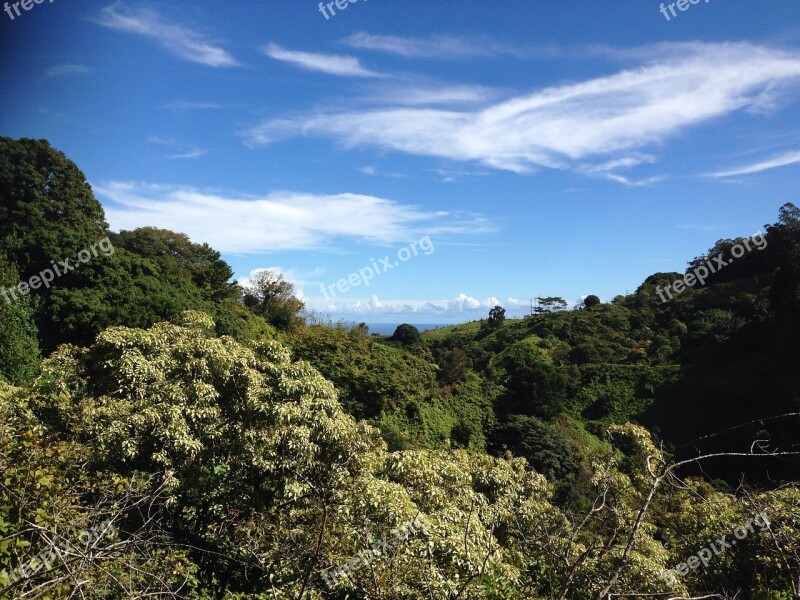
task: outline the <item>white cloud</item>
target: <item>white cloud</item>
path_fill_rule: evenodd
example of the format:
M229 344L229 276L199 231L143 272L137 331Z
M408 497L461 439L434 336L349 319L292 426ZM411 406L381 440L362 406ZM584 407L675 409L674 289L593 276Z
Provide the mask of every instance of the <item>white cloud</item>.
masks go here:
M466 217L445 211L429 212L416 207L373 196L348 193L324 195L289 192L277 192L258 197L202 190L186 186L111 181L93 186L96 194L112 202L105 204L107 218L114 229L132 229L145 226L155 226L185 233L197 242L206 242L221 252L248 254L290 250L300 251L327 248L342 240L381 244L404 243L418 235L474 234L490 231L491 225L481 217Z
M110 29L137 34L153 39L173 54L188 61L202 64L213 67L231 67L240 65L237 60L226 50L205 36L183 26L166 22L156 10L144 8L134 9L124 9L119 1L101 10L97 23Z
M521 317L530 314L529 304L513 298L507 298L505 302L493 297L480 300L465 293L460 293L455 298L440 300L380 299L375 294L368 298L324 298L315 296L306 298L307 308L337 318L364 320L368 319L374 322L390 320L395 321L409 320L413 322L461 322L486 318L490 309L502 304L508 317Z
M307 70L322 72L331 75L353 77L377 77L380 75L362 67L358 59L350 56L336 55L287 50L275 44L270 44L262 50L267 56L280 61L288 62Z
M446 85L436 82L407 81L400 85L387 84L363 96L362 100L367 102L387 104L397 106L455 106L483 104L500 97L500 92L491 88L475 85Z
M43 73L43 77L46 79L61 77L65 77L73 75L85 75L91 73L91 69L85 65L75 64L60 64L47 68Z
M199 158L208 154L208 150L204 148L198 147L167 139L163 139L156 136L151 136L148 141L157 144L169 147L177 151L176 153L165 155L164 158L175 160Z
M383 171L372 165L366 165L359 168L362 173L372 176L379 176L398 179L409 179L409 176L400 172L390 171Z
M199 158L208 154L208 150L201 148L196 148L175 154L166 155L165 158L173 160L179 160Z
M663 176L650 177L637 180L631 179L616 172L622 169L629 169L642 164L653 164L657 159L651 155L637 155L633 155L611 160L604 163L592 165L591 164L578 167L577 171L588 176L604 178L627 186L638 187L650 185L664 179Z
M410 154L474 162L502 170L529 172L541 167L582 170L589 169L626 184L649 184L657 179L624 177L604 165L616 164L619 169L641 157L644 152L693 126L745 109L763 108L764 90L785 87L800 80L800 55L745 43L713 44L679 44L680 51L662 53L666 58L648 60L640 66L608 76L556 86L470 109L439 108L432 102L415 108L384 102L372 107L308 114L300 117L269 119L243 132L247 144L256 147L299 136L327 137L347 147L371 146Z
M456 298L448 303L448 308L455 308L459 310L470 309L474 309L480 307L481 305L480 301L467 295L464 293L460 293Z
M666 55L678 56L685 49L696 50L696 44L692 42L666 42L630 47L620 47L601 44L571 44L567 46L552 43L544 44L515 44L499 41L487 36L463 36L433 35L426 37L408 37L370 34L365 32L359 32L342 39L340 43L353 48L384 53L410 59L457 59L505 56L525 60L551 60L555 59L574 60L594 60L603 59L611 61L629 62L635 60L662 58Z
M603 177L610 180L627 186L636 187L645 187L664 180L665 176L657 176L638 179L631 179L625 176L613 173L604 173Z
M467 57L504 55L519 56L524 53L515 46L494 42L485 38L473 39L451 36L433 36L426 38L416 38L385 35L374 35L364 32L360 32L349 36L342 41L345 45L355 48L383 52L407 58L463 58Z
M450 183L457 181L464 177L476 177L488 175L488 172L483 170L478 170L451 168L443 168L439 167L432 170L432 172L436 174L436 179L441 182Z
M793 151L769 159L761 162L732 169L709 174L708 176L716 178L722 178L741 175L751 174L794 164L800 163L800 151Z

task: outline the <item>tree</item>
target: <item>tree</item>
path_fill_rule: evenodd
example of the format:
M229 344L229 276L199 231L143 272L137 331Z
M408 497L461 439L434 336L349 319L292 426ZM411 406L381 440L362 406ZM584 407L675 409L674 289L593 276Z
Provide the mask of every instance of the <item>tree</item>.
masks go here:
M590 308L597 305L601 304L601 301L599 297L595 295L588 295L583 301L583 306L586 308Z
M767 227L770 246L778 258L777 267L774 273L774 280L770 290L770 300L772 308L779 318L794 321L795 327L800 317L800 265L798 261L800 257L800 210L794 204L788 203L779 210L779 223Z
M196 287L201 290L206 300L221 301L227 299L240 299L242 290L232 280L234 271L221 257L220 253L212 248L207 243L199 244L193 243L186 234L150 227L144 227L129 231L122 231L118 234L112 234L111 238L115 248L124 248L142 257L149 258L161 266L163 274L173 279L188 276Z
M520 414L533 415L550 419L562 411L567 391L567 381L565 376L556 369L548 357L539 349L524 340L514 345L498 357L506 373L505 382L507 393L501 407L504 414Z
M596 596L597 600L607 600L611 591L621 580L627 571L635 569L633 555L641 544L640 537L647 524L646 517L657 499L657 493L662 484L667 483L673 487L673 492L687 490L686 478L678 475L679 468L689 465L696 465L722 457L751 457L763 459L794 457L799 452L771 450L759 444L753 444L748 452L724 452L704 454L670 464L653 443L647 430L629 423L625 425L612 425L608 431L610 438L616 438L617 447L638 464L638 472L633 479L639 497L634 500L636 517L624 535L618 537L615 543L618 547L618 551L608 556L612 557L613 569L600 591ZM793 539L787 544L785 538L781 540L786 546L782 548L778 538L767 523L770 535L765 546L771 546L769 553L773 553L775 548L780 559L770 558L765 561L763 556L756 557L762 562L778 564L774 577L776 583L782 579L788 596L789 589L793 598L800 598L800 557L794 548L797 542L797 527L791 535ZM717 516L719 509L709 514L707 507L720 504L703 498L704 502L699 504L704 510L707 519L711 515ZM800 416L796 414L772 416L772 420ZM797 504L797 490L793 489L792 504ZM753 503L749 490L745 490L749 503ZM710 549L706 549L709 557L713 556ZM798 517L789 517L795 523ZM624 589L630 589L630 585L626 584ZM747 512L754 514L751 507ZM736 533L736 539L743 539ZM756 556L746 558L752 561ZM791 551L785 552L791 546Z
M0 526L0 597L165 598L235 598L313 600L324 598L441 598L445 600L608 599L609 595L684 598L722 597L709 590L728 590L737 596L797 598L800 593L800 492L793 483L767 492L726 493L690 477L686 469L730 455L774 462L796 453L772 450L764 437L736 452L668 459L644 428L632 424L603 426L607 434L591 440L565 416L554 428L530 418L508 419L509 435L518 448L557 474L566 467L564 445L581 444L591 496L585 507L560 509L552 504L553 487L522 458L498 458L463 450L389 452L373 427L343 414L335 388L305 361L293 361L289 350L277 342L242 343L214 335L215 323L205 314L190 312L146 330L116 327L104 331L90 347L62 346L44 362L41 378L19 390L0 383ZM706 556L715 564L679 578L680 563L730 531L742 542ZM514 344L504 357L522 364L547 362L547 351L530 340ZM446 429L455 444L473 446L474 422L455 418ZM61 554L51 568L33 567L40 549ZM85 534L109 520L115 529L110 536ZM759 513L758 530L740 527ZM371 340L336 333L354 344ZM392 347L393 357L409 353Z
M153 487L161 493L142 505L158 516L163 549L184 550L191 557L190 565L164 565L164 579L152 577L153 585L180 579L185 572L196 574L181 592L185 597L210 598L235 597L308 599L334 596L398 598L507 598L483 588L505 588L521 577L538 587L537 558L531 563L522 550L525 540L538 540L567 525L559 511L548 503L549 486L521 460L509 461L462 451L388 453L374 429L343 414L334 387L306 362L292 362L288 349L274 342L245 346L227 337L213 337L214 324L205 314L185 313L178 324L164 322L146 331L119 327L104 331L90 349L64 346L47 360L43 375L24 400L58 430L59 436L79 446L73 462L88 473L101 468L115 469L99 481L121 482L118 473L152 473ZM137 579L148 579L124 554L95 577L111 572L125 586L129 580L120 571L131 567ZM10 440L22 449L23 435L5 435L4 393L0 391L0 467L6 457L2 446ZM371 568L360 568L353 557L364 555L364 546L379 538L390 541L375 557L365 557ZM20 540L30 528L14 520L4 531L4 540ZM69 478L40 473L51 487L69 483ZM29 519L48 519L54 508L37 517L41 505L31 502ZM4 552L16 552L16 543L0 545L0 566L7 564ZM421 524L414 536L397 535L410 522ZM463 423L455 423L454 431L461 437L471 434ZM346 576L333 576L340 565L347 565ZM8 514L1 496L0 515ZM205 594L191 593L202 584Z
M392 336L390 337L390 341L398 342L405 346L414 346L422 343L422 340L420 332L417 327L409 324L401 324L396 329Z
M109 326L121 324L144 326L176 317L184 310L199 309L213 313L227 334L242 328L242 320L235 312L239 309L240 291L228 282L233 272L208 245L192 244L185 235L152 228L114 234L108 232L102 206L96 199L84 175L71 160L42 140L0 138L0 256L6 256L8 268L0 269L14 274L13 281L1 276L6 285L16 285L63 261L70 261L71 271L58 274L54 282L31 293L30 302L17 302L10 308L17 316L5 315L7 340L5 352L8 357L10 340L22 340L7 328L21 326L29 333L38 330L39 345L46 354L62 343L89 345L98 333ZM76 260L79 252L93 248L91 260L77 267ZM22 370L29 370L18 345L16 362ZM26 345L25 355L34 361L38 352ZM20 324L33 317L35 328ZM106 247L103 243L106 237L113 243Z
M0 508L3 536L0 546L0 598L28 599L78 597L95 600L102 598L151 598L174 599L188 597L181 593L195 576L185 549L164 543L163 517L164 487L152 484L155 477L140 473L131 474L87 468L85 449L71 432L57 432L33 415L42 405L36 403L31 389L13 389L0 383L0 471L3 475ZM38 399L49 405L43 394Z
M542 313L547 313L558 312L564 310L568 304L562 297L537 297L539 304L537 312Z
M74 259L78 252L89 247L104 237L107 231L103 208L95 198L85 176L74 163L44 140L21 139L17 141L3 136L0 140L0 250L5 250L8 259L19 272L20 277L25 281L50 265L51 260Z
M580 467L580 456L578 452L556 428L535 417L527 415L512 415L507 422L498 425L493 434L495 452L503 446L515 454L526 458L533 468L553 482L558 482L576 474Z
M779 225L792 230L796 230L800 229L800 208L790 202L783 205L779 210Z
M291 336L292 353L296 358L308 361L336 386L339 399L347 411L358 419L377 419L383 414L390 414L418 398L422 398L436 387L434 366L424 359L409 352L405 348L378 342L367 336L355 334L340 328L311 326L296 332Z
M66 426L66 432L86 440L96 467L109 464L120 471L145 470L157 474L156 485L167 491L163 502L159 503L175 535L197 548L196 558L221 579L227 580L244 568L264 578L264 568L256 557L243 565L241 546L258 534L281 546L268 560L278 566L286 555L298 558L291 584L297 599L303 573L318 561L312 540L323 519L316 523L317 514L326 509L337 482L347 478L350 460L378 444L375 431L343 414L332 385L307 363L291 363L289 351L275 343L262 343L252 348L213 335L214 323L203 313L186 312L178 324L162 323L147 331L119 327L103 332L89 351L64 346L48 361L42 383L35 391L36 403ZM296 527L306 532L301 540L288 536L289 529L276 536L271 521L281 521L293 514ZM54 393L48 382L70 374L89 383ZM204 552L214 557L205 563ZM260 545L258 554L270 551Z
M38 371L40 352L37 340L37 330L34 320L33 306L30 297L25 297L9 302L0 296L0 382L7 381L13 384L18 384L32 380ZM16 271L2 259L2 253L0 253L0 289L18 285L19 280Z
M498 305L491 309L489 313L488 324L491 329L498 329L502 327L505 321L505 314L506 312L504 308Z
M446 353L443 360L439 378L445 383L451 385L458 383L466 379L468 373L472 365L471 361L463 349L456 347Z
M294 295L294 285L284 279L282 274L267 270L262 270L245 286L244 303L255 313L263 317L274 326L284 331L295 328L303 320L297 315L304 307L304 303Z
M121 248L109 256L100 256L59 280L46 294L42 294L37 319L42 347L45 352L50 352L63 342L84 346L91 344L100 331L115 325L146 327L162 321L176 319L185 310L200 309L223 316L225 307L204 299L203 295L187 274L174 270L170 273L164 273L169 267ZM221 320L231 321L227 313Z
M362 322L357 324L353 324L350 330L350 334L359 337L365 337L369 335L369 326L364 322Z

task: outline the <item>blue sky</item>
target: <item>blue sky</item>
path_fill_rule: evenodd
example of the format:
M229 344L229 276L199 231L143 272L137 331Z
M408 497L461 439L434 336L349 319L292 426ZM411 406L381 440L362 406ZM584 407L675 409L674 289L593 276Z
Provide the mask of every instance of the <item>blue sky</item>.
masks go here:
M280 269L295 284L309 308L333 318L372 322L445 323L481 318L497 302L514 315L526 313L529 297L556 295L573 302L590 293L607 300L636 288L649 273L678 270L720 238L752 234L775 220L781 204L800 201L800 6L796 0L714 0L670 8L650 0L519 1L492 3L434 0L361 0L325 17L312 0L241 0L237 3L46 1L0 15L3 90L0 135L47 139L82 167L115 230L149 225L181 231L220 250L241 279L260 268ZM326 299L321 290L387 257L393 269ZM407 248L427 236L434 251L408 255Z

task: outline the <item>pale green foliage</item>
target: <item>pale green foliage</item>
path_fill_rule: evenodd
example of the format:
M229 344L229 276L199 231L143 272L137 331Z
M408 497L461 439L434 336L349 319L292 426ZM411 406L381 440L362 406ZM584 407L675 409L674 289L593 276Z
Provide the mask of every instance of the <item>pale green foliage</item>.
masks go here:
M747 493L740 498L713 490L707 483L689 479L687 489L675 494L670 500L669 511L676 516L667 531L667 538L672 548L673 567L686 561L711 542L722 548L718 540L724 535L731 546L714 553L708 565L698 569L691 569L685 579L694 588L715 589L732 583L746 587L754 582L763 590L771 589L776 596L763 595L758 598L790 598L788 581L800 582L800 490L793 486L762 493ZM697 502L697 497L703 497L705 502ZM787 596L778 596L778 592L785 592ZM738 527L740 535L737 539L735 532Z
M59 502L65 516L76 513L86 490L103 490L104 497L146 496L149 509L159 514L158 533L145 548L124 529L120 538L132 545L105 569L121 576L130 560L140 565L140 577L130 583L138 590L150 590L148 574L158 567L169 570L170 579L153 581L191 598L366 599L524 600L560 597L570 600L592 598L621 563L624 567L615 589L687 595L687 584L671 571L677 556L661 541L665 535L654 518L643 519L626 560L622 556L647 492L663 459L646 430L636 425L611 426L609 448L590 457L597 500L589 516L566 515L551 503L552 487L522 459L501 459L464 451L418 450L390 453L374 429L349 417L341 408L334 387L306 362L292 362L287 348L273 341L244 345L228 337L216 338L212 320L202 313L185 313L178 323L161 323L147 330L116 327L103 332L91 348L62 347L43 364L43 374L29 391L0 387L1 442L19 455L19 432L32 428L61 434L69 443L48 443L38 434L36 444L65 458L40 471L51 491L34 495L35 502ZM784 554L796 553L797 502L774 495L760 499L780 516L782 503L793 503L793 512L776 519ZM351 570L329 590L322 574L347 563L380 539L390 539L392 549ZM705 533L699 524L714 515L684 492L673 497L687 503L692 542ZM406 540L394 540L395 532L418 518L424 525ZM755 549L768 574L778 567L763 543ZM20 522L7 518L21 509L9 503L0 525L15 531ZM105 576L90 562L86 577L96 587ZM120 519L140 524L118 500ZM192 548L184 554L171 548L172 543Z
M206 315L186 313L182 325L161 323L146 331L117 327L105 331L89 351L65 347L45 364L43 382L36 389L52 397L52 380L67 384L59 390L57 405L61 416L98 454L98 459L148 466L167 472L170 486L177 489L195 476L200 464L220 466L226 457L235 458L237 464L225 468L257 470L263 480L277 484L281 502L297 498L310 491L310 482L377 442L373 431L345 416L338 405L333 387L306 363L291 363L288 351L274 341L248 348L227 337L211 338L214 325Z
M435 597L440 598L485 597L478 592L488 579L499 579L530 588L533 582L526 581L527 566L538 558L531 554L526 542L546 536L566 525L562 515L547 502L551 490L542 476L530 471L523 460L508 461L470 454L464 451L450 452L407 451L390 455L385 466L385 476L401 484L412 504L412 509L426 514L430 527L405 547L399 559L404 565L401 571L411 574L407 581L384 588L385 593L393 589L408 597ZM414 518L412 511L405 516Z
M112 473L95 473L84 469L85 451L75 442L57 440L31 412L25 393L0 383L0 528L0 596L3 600L31 598L132 598L181 588L196 569L181 550L152 543L160 534L155 520L145 527L141 523L141 504L152 505L157 496L146 477L125 478ZM113 521L115 530L124 531L124 539L109 531L97 537L90 548L81 543L82 537L105 519Z
M215 551L251 564L284 593L298 593L310 572L340 564L364 548L365 536L382 537L419 514L427 516L430 528L341 585L355 589L379 586L385 593L402 588L411 597L455 597L461 589L479 589L487 577L512 581L524 577L528 561L524 539L537 539L548 529L563 526L563 518L547 501L550 491L543 477L528 470L524 461L507 461L464 453L408 452L389 455L374 430L344 414L336 399L335 389L305 362L291 363L287 350L273 341L247 348L229 338L212 338L213 324L205 315L189 313L180 325L163 323L146 330L112 328L103 333L89 350L64 347L44 364L44 374L35 387L34 404L40 412L52 414L89 448L95 463L162 472L176 528L202 538ZM399 568L405 574L401 582L393 574ZM311 587L323 585L315 575Z

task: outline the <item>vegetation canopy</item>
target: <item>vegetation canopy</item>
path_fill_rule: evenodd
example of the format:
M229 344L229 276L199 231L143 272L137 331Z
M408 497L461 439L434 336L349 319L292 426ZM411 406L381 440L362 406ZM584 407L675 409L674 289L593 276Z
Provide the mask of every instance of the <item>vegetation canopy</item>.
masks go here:
M800 514L797 365L800 360L800 209L787 203L765 233L768 245L665 304L654 291L682 275L656 272L633 293L604 302L592 294L572 311L560 297L540 297L533 316L513 320L497 305L484 320L425 332L410 324L399 325L392 336L368 335L368 326L306 324L294 287L279 272L261 271L243 288L232 281L233 271L216 250L177 232L150 227L109 232L102 209L78 167L44 141L0 139L0 286L5 287L108 236L115 252L97 257L49 288L0 305L0 598L154 598L300 600L324 599L573 600L652 597L800 600ZM740 240L722 240L687 266L728 251Z

